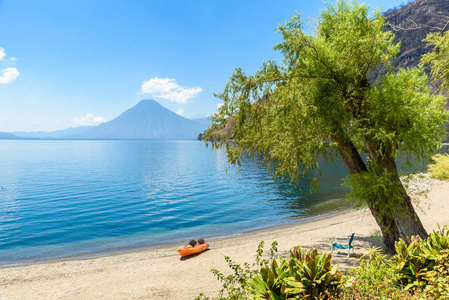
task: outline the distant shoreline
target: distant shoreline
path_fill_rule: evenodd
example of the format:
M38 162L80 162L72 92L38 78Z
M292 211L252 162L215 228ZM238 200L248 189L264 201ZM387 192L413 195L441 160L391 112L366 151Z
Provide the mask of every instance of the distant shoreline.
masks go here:
M0 135L0 141L13 141L17 140L28 141L195 141L204 142L204 140L200 140L196 138L176 139L164 139L160 138L148 139L85 139L77 138L73 139L69 138L50 138L52 137L41 138L35 137L37 138L31 137L18 137L14 136L14 138L2 138ZM449 146L449 141L447 142L443 142L442 145L445 146Z

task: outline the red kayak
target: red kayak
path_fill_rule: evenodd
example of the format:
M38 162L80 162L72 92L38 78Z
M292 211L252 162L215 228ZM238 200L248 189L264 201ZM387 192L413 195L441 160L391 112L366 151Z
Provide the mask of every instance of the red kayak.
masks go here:
M199 253L205 251L209 246L210 245L206 242L204 243L198 243L194 246L189 245L183 248L179 249L177 249L178 253L183 257Z

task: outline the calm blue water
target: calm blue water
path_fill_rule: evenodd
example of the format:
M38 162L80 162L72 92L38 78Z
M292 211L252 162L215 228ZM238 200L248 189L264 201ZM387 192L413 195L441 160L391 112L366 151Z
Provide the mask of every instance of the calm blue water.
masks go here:
M248 159L239 172L228 164L223 150L211 150L199 141L147 141L127 140L105 141L4 141L0 142L0 265L4 265L85 256L92 256L154 247L174 242L185 243L191 239L200 237L215 238L273 226L300 219L321 211L320 207L344 196L346 190L341 187L341 178L347 174L342 163L324 167L319 193L309 194L309 183L304 181L302 193L285 182L273 180L267 172L254 159Z

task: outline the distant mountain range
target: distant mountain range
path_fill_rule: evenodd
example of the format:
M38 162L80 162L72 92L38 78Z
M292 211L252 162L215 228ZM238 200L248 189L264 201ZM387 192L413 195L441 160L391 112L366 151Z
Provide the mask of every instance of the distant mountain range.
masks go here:
M51 132L45 132L41 131L35 132L12 132L9 134L11 134L16 137L38 139L58 139L66 137L66 136L80 133L92 128L96 126L80 126L82 127L70 128L63 130L59 130Z
M13 134L5 132L0 132L0 139L20 139L22 138L13 135Z
M195 139L198 135L206 130L209 123L206 118L194 120L187 119L167 109L154 100L143 100L126 111L113 120L103 123L97 126L85 126L50 132L20 132L4 133L0 132L0 139Z

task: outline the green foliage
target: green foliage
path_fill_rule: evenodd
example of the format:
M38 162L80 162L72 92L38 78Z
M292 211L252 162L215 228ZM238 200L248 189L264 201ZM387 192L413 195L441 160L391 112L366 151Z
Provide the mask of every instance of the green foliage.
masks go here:
M291 250L289 258L285 259L281 258L274 259L277 243L272 244L269 259L262 259L263 251L263 242L259 244L255 262L252 270L246 262L243 268L233 262L227 257L228 265L233 270L233 274L226 276L216 270L212 270L224 284L219 297L214 300L254 299L258 300L313 299L351 300L374 299L449 299L449 234L447 227L442 230L433 232L426 240L413 238L408 246L403 240L396 243L398 253L393 257L381 254L381 250L377 248L370 249L361 259L360 267L350 270L348 274L344 276L336 268L331 266L331 255L324 253L319 256L317 250L302 252L299 246ZM195 300L212 300L201 293Z
M226 276L221 272L215 269L210 270L216 276L219 281L223 282L223 287L220 291L218 300L225 299L232 300L243 299L243 297L251 294L248 290L249 284L249 280L259 273L258 267L259 268L268 264L273 260L274 256L277 252L277 242L273 241L271 245L269 259L263 259L263 253L264 241L261 241L257 247L255 261L251 266L248 262L243 263L243 267L239 264L235 263L229 256L225 256L225 259L229 267L232 271L232 274ZM201 300L210 299L203 296L205 295L201 295L196 299Z
M302 253L300 247L298 246L291 251L289 259L285 259L279 258L279 264L275 259L269 264L264 265L260 270L260 274L249 281L251 287L249 290L253 295L253 299L314 299L318 297L325 300L329 295L333 295L337 293L341 278L341 272L336 269L331 267L331 255L324 253L319 256L316 249Z
M230 163L240 164L243 154L264 157L263 163L277 175L296 181L305 176L318 177L319 167L316 158L322 156L331 161L335 160L337 151L345 151L338 147L350 140L361 152L366 150L362 136L368 137L378 145L378 155L396 157L399 151L415 152L416 158L425 160L439 146L437 137L443 134L443 124L447 117L442 109L443 97L433 97L426 86L427 78L420 69L389 72L377 82L368 82L369 73L376 67L390 68L392 59L397 55L400 45L393 45L394 34L385 29L386 21L377 10L371 13L365 5L339 0L336 5L328 4L319 17L313 36L305 33L300 15L295 16L285 24L278 27L278 31L282 36L282 42L274 47L285 56L281 64L267 60L255 75L247 75L240 69L235 70L223 93L216 95L225 103L212 118L212 124L206 135L206 139L214 147L221 147L224 141Z
M351 270L348 276L344 276L340 296L331 298L332 299L449 299L449 233L444 229L440 231L435 231L425 240L418 238L413 238L408 245L402 240L396 243L397 254L392 259L379 253L379 249L372 249L363 257L359 268Z
M432 159L434 163L429 165L427 170L431 175L431 177L436 179L443 180L449 180L449 155L447 154L438 154L434 156L433 155Z
M425 40L428 44L435 47L433 51L427 54L423 55L421 60L421 64L431 66L431 75L434 80L443 80L441 88L449 88L449 36L446 31L445 33L434 32L429 34L428 34Z
M206 141L214 147L225 146L229 162L239 165L245 154L264 158L261 162L277 176L297 181L305 176L313 177L311 188L317 188L317 178L320 174L317 158L323 157L333 162L340 154L352 175L346 182L352 189L352 195L370 206L385 235L389 234L389 226L397 226L403 221L397 213L402 207L407 215L417 217L410 209L409 200L399 180L394 159L401 153L405 153L407 159L413 154L416 161L427 162L429 154L440 148L448 113L443 110L444 97L432 95L426 85L428 79L421 69L391 70L391 62L399 52L400 44L393 45L394 34L385 29L386 22L378 10L370 12L366 6L343 0L339 0L336 5L327 4L317 21L312 36L303 31L303 24L299 14L290 19L286 24L278 26L278 31L282 36L282 42L275 46L275 50L281 51L284 58L282 62L266 61L255 75L247 75L240 69L236 69L222 94L215 95L225 102L212 118L212 125L206 133ZM253 288L259 290L274 288L276 295L281 295L287 288L282 291L283 273L278 273L282 263L275 265L271 262L263 267L265 275L259 274L258 283ZM247 266L240 268L228 262L235 272L235 278L226 278L220 273L216 273L219 278L233 285L240 284L239 291L245 295L248 283L257 274ZM386 74L376 81L369 80L371 71L376 68L386 69ZM370 162L365 165L361 159L360 152L369 153ZM419 222L415 222L407 234L414 231L422 233ZM447 54L446 46L441 43L440 53ZM440 59L441 64L447 63L449 59ZM433 277L428 273L421 278ZM437 70L449 69L446 65ZM390 242L389 251L393 250ZM261 284L270 281L269 285ZM391 223L383 223L384 219Z
M386 256L380 254L380 248L371 248L369 252L362 257L360 268L352 269L348 275L344 277L342 288L342 293L340 298L331 298L334 299L373 299L378 296L381 299L403 299L400 297L408 296L409 293L401 291L398 287L395 273L389 264Z
M313 34L309 34L303 30L303 23L299 14L278 27L278 33L282 35L282 41L274 47L283 54L283 62L266 61L254 75L250 75L237 68L231 77L223 92L215 96L223 100L223 104L212 118L212 125L206 133L206 141L214 147L226 147L229 163L240 165L244 154L261 158L261 163L276 176L289 179L296 184L302 177L312 177L311 191L317 188L320 174L319 157L332 162L342 157L352 177L345 182L353 191L351 195L363 204L367 203L381 228L390 252L394 251L393 240L415 234L424 235L425 230L418 219L398 175L395 160L402 153L408 161L413 157L416 162L427 163L429 156L439 149L448 113L443 110L444 96L433 96L427 86L428 78L421 69L392 70L391 63L399 51L401 45L393 44L394 34L386 29L386 22L378 10L372 12L363 4L341 0L334 5L328 3L315 23ZM379 67L387 71L376 81L370 79L371 72ZM411 226L405 225L407 232L397 229L413 218L417 219ZM364 163L360 153L369 153L370 164Z
M350 270L350 276L346 276L345 280L345 284L348 285L348 283L353 283L353 278L361 281L368 286L373 285L379 281L384 281L384 283L390 285L393 283L395 286L397 281L394 271L390 266L388 257L386 255L382 255L382 249L373 247L369 249L367 253L363 255L361 259L360 268Z
M298 246L291 251L289 265L290 273L295 272L295 279L301 282L305 289L305 296L317 297L327 291L328 294L336 294L338 286L342 277L341 272L337 270L336 266L332 267L331 262L332 256L324 252L319 256L317 249L303 253L301 253L301 248Z
M251 265L245 261L243 267L236 263L226 256L225 259L233 273L227 276L215 269L211 270L223 284L223 288L219 293L219 297L213 299L221 300L254 299L271 299L275 300L294 299L314 299L318 297L325 300L328 296L337 294L342 275L336 268L331 266L331 255L324 253L319 256L316 249L310 251L302 252L299 246L292 250L288 259L278 258L278 261L273 257L277 251L277 243L275 240L271 246L269 259L262 259L264 242L261 242L258 247L255 262ZM211 300L202 293L194 300Z
M385 299L401 300L405 299L410 300L422 300L427 298L423 297L418 293L414 294L410 292L394 286L390 286L383 283L382 280L377 280L371 286L367 285L362 281L354 281L352 286L343 286L341 296L328 298L334 300L367 300L378 299L387 300ZM427 299L433 299L432 297Z
M402 69L394 73L389 73L382 77L380 82L371 89L367 99L370 103L370 107L366 111L366 118L375 123L365 127L361 126L360 133L368 136L372 136L374 140L379 142L384 147L391 147L392 155L396 157L399 153L409 161L412 155L422 162L426 162L430 153L434 153L440 146L435 137L442 137L446 131L444 125L449 116L448 112L444 111L445 97L433 95L428 86L428 77L420 67L415 69ZM360 123L366 120L359 120Z
M449 295L449 234L447 227L439 231L435 231L430 234L426 241L419 238L412 238L408 246L403 240L398 241L395 246L397 253L394 257L392 265L395 271L399 276L399 281L404 285L406 290L411 289L423 291L427 296L431 296L435 298L440 298Z
M355 207L362 207L366 204L365 199L377 199L377 203L378 211L383 212L387 211L393 204L400 205L403 198L401 194L401 190L395 187L396 182L393 182L387 174L380 176L372 169L368 171L358 174L350 174L344 181L344 186L351 187L351 191L346 196L355 203Z
M289 280L288 276L292 275L285 271L285 261L281 259L280 267L275 259L271 263L264 266L260 269L259 274L250 280L249 281L250 288L247 290L253 295L249 297L257 300L262 299L272 299L276 300L293 299L305 290L300 282L292 280Z
M449 279L447 267L448 266L438 265L433 268L433 269L428 271L424 274L424 278L427 284L422 292L426 299L449 299Z
M196 298L193 299L196 300L211 300L211 298L204 295L204 293L200 293Z

